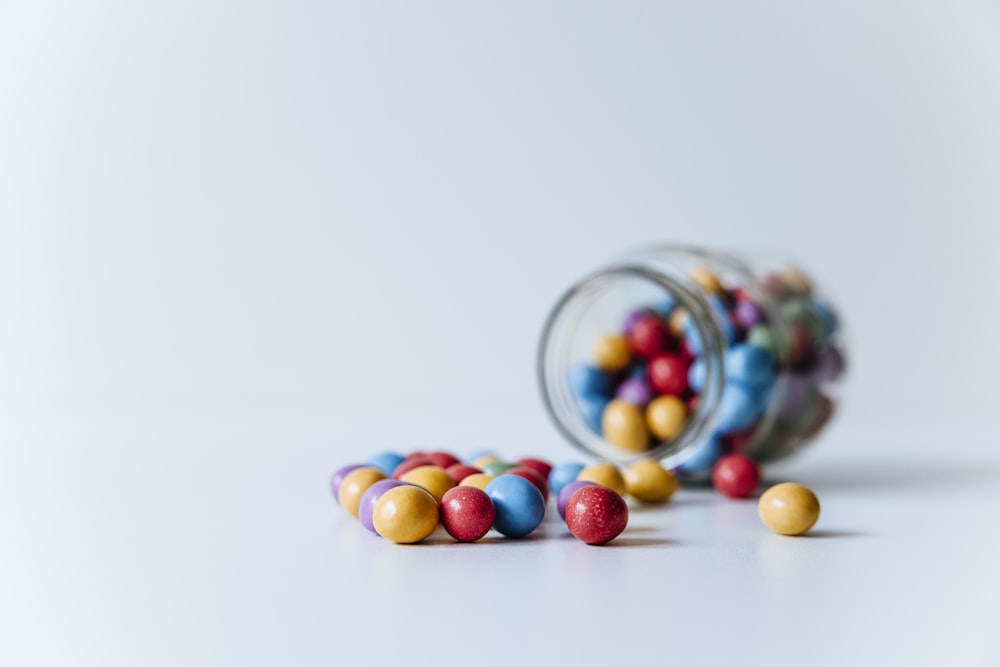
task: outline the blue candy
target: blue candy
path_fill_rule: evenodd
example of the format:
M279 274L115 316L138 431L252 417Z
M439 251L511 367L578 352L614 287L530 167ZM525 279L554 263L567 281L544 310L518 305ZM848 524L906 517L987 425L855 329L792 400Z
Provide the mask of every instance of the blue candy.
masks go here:
M714 311L716 322L720 328L723 340L726 345L732 345L736 338L736 329L732 322L723 302L717 296L709 299L710 308ZM698 329L693 318L688 318L684 331L685 338L691 351L698 356L704 352L704 346Z
M382 471L387 477L391 477L396 468L405 458L404 456L395 452L386 451L375 455L368 459L366 463Z
M773 384L775 375L774 364L774 358L768 350L760 346L746 343L742 343L732 346L725 354L725 373L728 381L736 381L752 389Z
M507 537L517 538L526 536L539 526L544 516L545 502L541 493L536 486L526 479L517 475L499 475L487 485L485 491L492 500L496 510L493 528Z
M671 297L668 296L652 307L652 310L661 317L665 319L670 317L676 307L676 301Z
M608 397L612 389L612 383L608 375L598 368L585 364L578 364L571 369L569 375L569 382L570 388L578 397Z
M565 485L576 480L580 472L585 466L583 463L575 462L569 462L555 465L550 472L548 481L551 493L557 496Z
M816 318L820 321L824 336L831 336L838 328L838 318L836 313L828 304L814 299L810 301L809 306Z
M682 478L699 477L711 471L713 467L722 455L722 449L720 440L718 436L713 435L697 445L691 447L692 451L689 457L684 460L674 471Z
M688 381L689 385L694 391L699 393L703 390L706 376L706 365L702 359L698 357L692 364L689 369L688 376Z
M583 397L580 403L580 414L584 421L591 430L598 434L602 434L602 420L604 411L610 399L599 397Z
M757 392L752 391L742 384L735 382L727 382L722 395L716 414L716 429L718 433L726 434L740 431L751 425L760 415L762 411Z

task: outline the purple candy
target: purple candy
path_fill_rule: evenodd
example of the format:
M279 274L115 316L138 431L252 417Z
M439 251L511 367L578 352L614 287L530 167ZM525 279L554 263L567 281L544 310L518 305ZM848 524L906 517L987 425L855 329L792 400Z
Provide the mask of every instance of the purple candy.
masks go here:
M820 355L816 366L813 372L813 376L817 381L822 383L835 381L841 376L845 369L846 363L843 355L839 348L830 346L826 348Z
M620 385L616 393L616 397L640 407L644 407L649 403L652 398L652 392L646 380L640 377L632 377L623 381Z
M373 525L373 512L376 503L386 491L396 487L407 485L406 483L392 479L384 479L373 484L364 492L360 500L358 516L365 528L374 533L378 534Z
M765 323L766 319L765 313L757 304L752 301L746 300L740 300L736 305L733 314L734 321L741 327L745 329L749 329L755 326Z
M339 503L339 489L345 477L351 472L362 467L368 467L367 464L351 464L336 471L333 475L330 482L330 486L334 499Z
M791 375L785 378L782 389L779 417L783 422L791 422L797 419L800 413L811 400L816 392L816 384L812 377L800 375Z
M579 480L568 483L561 489L557 499L557 509L561 518L565 519L566 506L570 497L575 491L588 486L594 486L595 482Z
M640 319L650 314L649 309L637 309L639 310L630 311L626 316L623 322L623 332L628 333Z

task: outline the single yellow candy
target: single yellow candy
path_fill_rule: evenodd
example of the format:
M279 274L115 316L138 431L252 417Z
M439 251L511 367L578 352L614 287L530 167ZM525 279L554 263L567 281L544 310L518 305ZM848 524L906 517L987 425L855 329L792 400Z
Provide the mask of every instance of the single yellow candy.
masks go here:
M642 412L637 406L622 399L612 399L604 409L602 416L602 433L609 442L623 449L634 452L642 452L648 448L649 440L649 435Z
M346 476L341 484L338 494L338 501L344 508L354 516L358 517L361 498L365 491L376 482L386 479L386 475L379 469L366 466L352 471Z
M796 483L787 482L774 485L761 495L758 505L758 513L763 523L774 532L784 535L801 535L811 529L818 519L820 512L820 504L815 494L808 488Z
M780 271L779 275L781 280L788 288L792 293L801 296L810 296L813 290L813 284L810 278L802 271L795 267L789 266Z
M669 500L679 487L676 477L669 471L663 468L658 460L646 459L631 463L622 473L628 493L638 500L646 502L661 502Z
M439 506L431 494L421 487L408 485L392 488L385 492L374 505L372 523L377 533L384 538L396 543L405 544L419 542L432 534L439 523Z
M663 440L674 439L684 427L687 415L687 409L683 401L673 395L662 395L650 402L646 409L645 419L649 432L656 438Z
M445 469L435 465L424 465L408 471L399 477L400 481L416 485L425 489L434 497L435 501L440 502L444 494L456 485L454 480Z
M593 347L594 362L597 367L609 371L617 371L626 367L631 359L631 352L626 337L619 335L606 335L598 338Z
M577 480L582 481L590 481L613 490L622 496L626 495L626 484L621 472L617 466L609 462L597 462L584 467L577 476Z
M719 277L705 266L698 266L690 271L690 277L692 281L709 294L720 295L724 293L725 289Z
M683 335L689 318L689 315L686 309L682 307L677 307L670 316L668 324L670 329L675 335L679 336Z
M490 454L479 457L473 462L471 466L481 470L490 463L495 462L501 460L498 456Z
M459 485L462 486L473 486L484 491L486 487L495 477L484 473L475 473L463 478Z

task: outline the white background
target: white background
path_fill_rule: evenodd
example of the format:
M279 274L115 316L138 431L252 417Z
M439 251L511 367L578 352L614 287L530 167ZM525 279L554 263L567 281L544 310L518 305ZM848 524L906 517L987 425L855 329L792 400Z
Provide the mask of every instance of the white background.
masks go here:
M530 654L551 661L630 659L781 661L997 665L999 459L996 438L1000 185L1000 7L988 2L668 3L22 2L0 4L0 665L312 665L457 655L497 664ZM587 549L549 520L536 541L399 548L369 536L332 503L325 484L333 469L383 450L494 448L504 454L578 458L545 418L534 381L534 355L541 323L553 302L576 278L635 247L655 240L785 252L810 269L841 306L849 329L853 367L843 416L813 450L771 474L810 482L825 504L817 539L789 540L765 532L752 506L688 491L666 510L636 512L625 548Z

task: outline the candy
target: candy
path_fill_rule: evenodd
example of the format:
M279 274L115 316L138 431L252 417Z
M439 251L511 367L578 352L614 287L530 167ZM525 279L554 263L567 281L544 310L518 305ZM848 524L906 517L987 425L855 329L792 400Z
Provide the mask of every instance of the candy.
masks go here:
M583 398L608 398L612 390L612 382L610 377L602 370L594 366L584 364L580 364L573 367L569 373L569 385L574 394Z
M542 495L532 483L522 477L515 475L501 475L490 482L485 491L495 505L496 511L493 528L507 537L518 538L527 536L539 526L544 516L545 504Z
M613 372L623 369L628 365L631 355L628 342L624 336L616 335L608 335L598 338L593 347L594 362L598 368Z
M684 402L674 395L663 395L653 400L646 408L645 419L648 430L656 438L663 440L673 439L681 432L685 424L687 412Z
M684 360L678 355L669 353L665 353L657 355L650 359L648 370L649 384L654 391L661 394L683 395L688 389L688 367Z
M367 464L381 470L387 477L392 476L397 466L405 460L404 456L395 452L383 452L373 456L367 460Z
M609 442L625 450L639 452L643 451L648 447L649 437L643 414L637 406L621 399L614 399L606 406L602 418L602 433Z
M472 475L481 473L480 470L472 466L462 463L457 463L445 469L447 472L457 484L469 476Z
M484 490L494 478L494 476L482 473L475 474L472 474L462 479L458 486L473 486L482 490Z
M635 462L626 467L622 472L627 493L636 499L645 502L662 502L670 499L679 487L677 479L656 460L650 459L645 459Z
M653 396L650 388L645 378L637 377L630 377L622 382L619 386L616 392L616 398L623 400L643 409L649 403Z
M577 477L578 480L591 481L597 484L610 488L620 495L626 495L626 487L624 479L621 472L617 466L609 462L597 462L586 466L580 471Z
M714 466L712 474L712 481L716 490L729 497L736 498L748 498L754 493L760 481L760 471L752 459L740 454L729 454L719 459Z
M359 468L366 467L366 464L351 464L338 469L332 476L330 482L330 489L335 500L339 503L339 491L345 477L351 472Z
M611 489L596 485L578 489L568 499L565 510L565 519L570 532L576 537L587 544L594 545L606 544L620 535L628 524L628 506L620 495Z
M528 467L539 473L546 482L553 468L552 464L542 459L531 457L523 457L516 460L517 465Z
M748 300L739 300L736 305L733 311L733 319L738 325L744 329L751 329L766 322L766 315L761 307L755 302Z
M745 429L759 417L761 411L757 396L749 389L740 383L728 382L725 387L716 414L715 429L720 433L731 433Z
M684 454L687 456L676 469L675 473L683 480L696 480L706 477L722 454L721 444L719 436L713 436L685 450Z
M669 328L675 336L679 336L683 334L687 328L687 324L690 318L689 313L682 307L677 307L670 316L668 323Z
M454 480L445 469L435 465L425 465L409 471L400 476L398 480L422 487L430 493L436 501L439 503L445 492L456 485Z
M485 454L473 460L471 464L478 469L483 470L485 466L492 462L501 460L498 456L494 454Z
M372 522L376 532L384 538L396 543L406 544L419 542L431 535L437 527L439 520L439 507L434 498L423 488L407 484L385 491L374 505Z
M580 406L580 414L585 424L594 432L600 434L602 429L601 423L604 412L609 402L607 399L597 398L584 398Z
M373 517L374 507L376 503L387 490L404 485L405 483L391 478L381 480L374 483L362 494L359 505L358 517L365 528L372 532L376 532L373 523Z
M341 505L351 514L357 518L359 509L362 494L373 484L381 480L386 479L386 475L377 468L370 466L364 466L353 470L345 476L339 488L338 499Z
M740 343L732 346L725 354L725 372L727 380L739 382L751 388L760 387L774 383L774 357L766 348L746 343Z
M552 493L559 494L563 487L569 483L576 480L580 472L585 468L585 464L578 462L567 462L553 466L548 478L549 489Z
M761 521L774 532L784 535L794 536L803 534L812 528L818 519L820 512L820 504L815 494L806 487L795 483L787 482L775 485L766 490L761 496L758 503L758 511Z
M547 502L549 494L549 490L546 478L542 477L538 472L525 466L516 466L503 472L504 475L516 475L522 477L532 483L539 491L542 495L545 502Z
M436 452L431 452L427 455L432 464L444 469L446 469L452 465L460 462L460 460L451 453L442 451L434 451Z
M473 542L483 537L492 528L496 512L493 502L485 491L473 486L458 486L446 492L442 499L440 509L441 521L447 533L460 542Z
M698 265L689 272L690 277L694 283L707 292L718 295L723 294L725 290L718 276L705 266Z
M400 479L405 474L411 470L428 465L434 465L432 461L426 454L420 453L415 453L405 458L394 470L391 476L396 479Z
M673 336L660 318L654 315L647 315L637 321L628 333L627 338L632 353L641 357L648 357L665 350L674 344Z
M482 467L482 472L493 476L497 476L517 466L517 464L509 461L496 460L488 463Z
M577 490L586 486L594 486L596 483L585 480L577 480L565 485L559 493L557 499L557 510L561 518L565 520L565 508L570 496Z
M474 465L477 460L486 457L493 457L493 459L499 458L496 452L490 449L479 449L472 451L469 455L464 457L463 462L470 465Z

